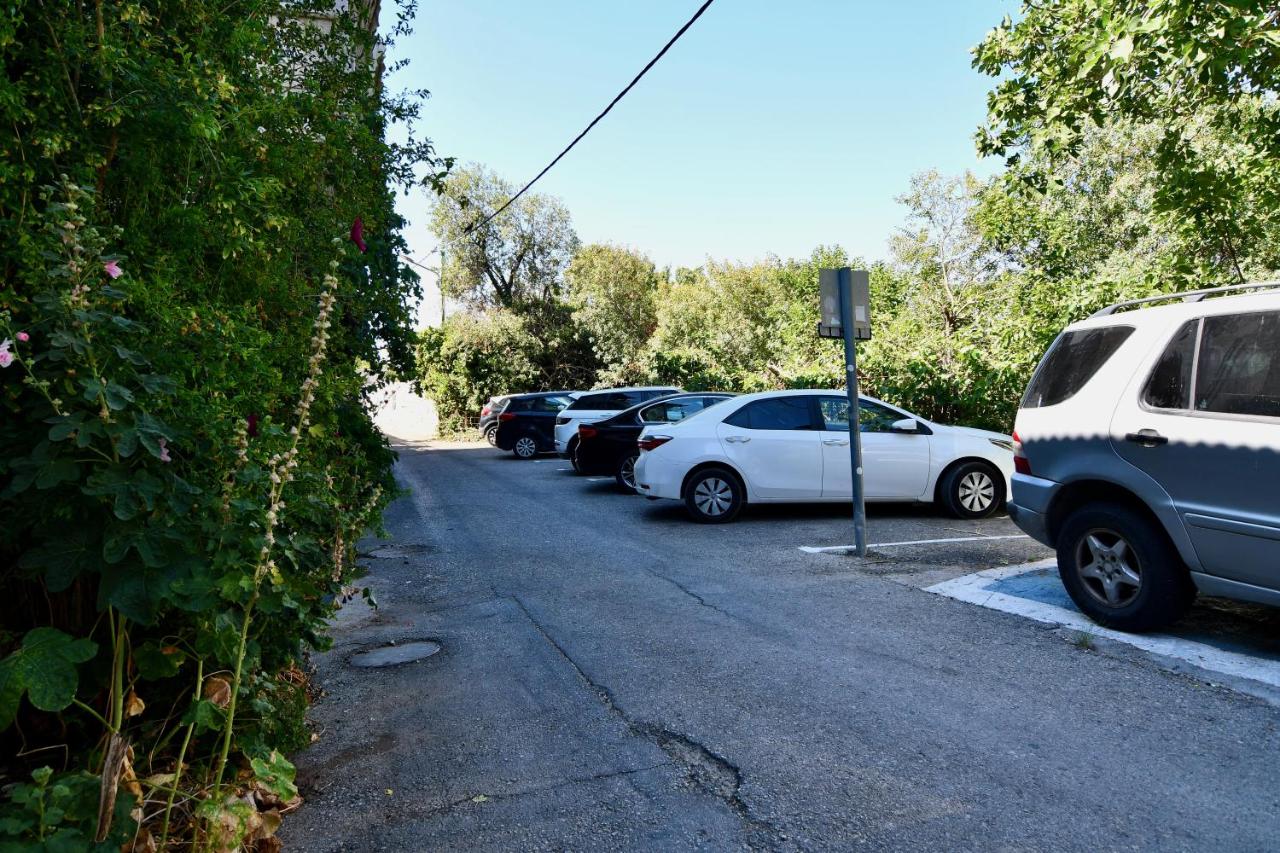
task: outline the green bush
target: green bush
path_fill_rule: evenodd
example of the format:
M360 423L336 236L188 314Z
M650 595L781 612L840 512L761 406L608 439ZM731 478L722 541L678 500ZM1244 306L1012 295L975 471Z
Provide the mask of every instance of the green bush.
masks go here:
M305 647L324 648L326 617L355 590L354 544L395 492L391 451L369 417L366 394L393 371L412 368L410 308L419 294L417 279L398 261L404 249L389 183L413 182L415 167L437 168L427 142L388 143L386 122L415 117L417 100L384 91L373 76L373 31L359 3L321 29L306 14L332 11L333 3L179 1L165 4L54 4L18 8L0 19L0 52L8 69L0 105L8 133L0 163L0 218L11 237L0 249L0 514L0 625L0 768L12 778L34 777L53 803L87 786L121 792L100 828L97 808L63 807L57 821L29 822L35 788L14 788L0 830L22 843L138 834L137 844L202 833L215 847L230 848L269 832L289 771L278 751L305 743L298 662ZM51 778L37 766L52 745L65 747L71 774Z

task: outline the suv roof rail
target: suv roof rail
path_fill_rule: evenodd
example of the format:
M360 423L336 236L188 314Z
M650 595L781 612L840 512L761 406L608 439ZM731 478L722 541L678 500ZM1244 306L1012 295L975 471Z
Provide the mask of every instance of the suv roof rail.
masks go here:
M1161 295L1115 303L1092 314L1090 318L1109 316L1122 309L1169 300L1178 300L1189 303L1198 302L1209 296L1245 290L1280 289L1280 280L1223 286Z

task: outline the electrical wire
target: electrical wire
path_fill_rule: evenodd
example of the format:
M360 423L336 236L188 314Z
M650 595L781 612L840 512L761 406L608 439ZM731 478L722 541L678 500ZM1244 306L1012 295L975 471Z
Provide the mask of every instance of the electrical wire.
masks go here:
M465 233L469 233L487 224L501 214L527 191L552 168L608 114L611 110L646 74L702 15L714 0L706 0L693 15L631 81L561 152L531 180L496 211L483 219L466 228Z

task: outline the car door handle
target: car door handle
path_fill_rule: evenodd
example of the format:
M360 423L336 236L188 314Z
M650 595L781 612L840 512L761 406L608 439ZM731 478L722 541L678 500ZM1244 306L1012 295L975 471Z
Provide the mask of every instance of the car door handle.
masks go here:
M822 444L830 446L846 446L850 443L848 439L824 439Z
M1168 444L1168 438L1151 429L1143 429L1136 432L1127 433L1124 438L1128 441L1133 442L1145 447L1153 447Z
M751 441L750 437L744 436L732 435L726 437L725 441L729 443L745 443Z

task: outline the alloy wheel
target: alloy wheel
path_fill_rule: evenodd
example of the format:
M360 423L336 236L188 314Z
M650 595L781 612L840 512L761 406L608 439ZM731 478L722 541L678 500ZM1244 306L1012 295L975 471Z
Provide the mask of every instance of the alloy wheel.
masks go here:
M514 449L516 455L525 459L533 457L537 452L537 448L536 443L533 438L526 436L518 439L515 444Z
M1142 569L1136 553L1125 538L1115 531L1105 528L1093 528L1081 537L1076 546L1075 562L1076 572L1089 594L1110 608L1121 608L1131 603L1138 595L1142 586Z
M695 506L705 515L711 517L717 517L723 515L733 504L733 494L732 489L728 483L717 477L708 477L698 483L694 490L693 497Z
M983 512L990 508L995 498L995 483L988 472L980 470L974 470L965 475L959 483L957 488L959 503L969 512Z
M635 464L638 457L632 456L623 460L620 466L619 473L622 482L626 487L634 490L636 488L635 471Z
M493 425L486 429L485 437L490 446L496 446L496 440L497 426Z

